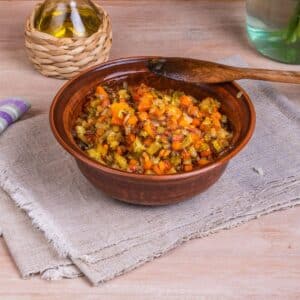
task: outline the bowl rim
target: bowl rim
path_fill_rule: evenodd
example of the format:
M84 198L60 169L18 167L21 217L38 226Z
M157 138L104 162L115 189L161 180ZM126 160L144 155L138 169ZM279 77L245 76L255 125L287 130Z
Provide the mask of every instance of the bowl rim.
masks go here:
M193 177L205 173L221 166L229 162L229 160L235 156L247 145L253 134L256 123L256 114L254 106L248 94L239 84L234 81L230 82L231 84L241 92L247 105L249 112L249 121L250 119L248 130L242 141L229 152L219 159L213 162L208 165L191 171L179 173L163 175L159 175L137 174L112 168L95 161L82 152L74 150L61 136L57 128L56 127L54 115L55 109L58 102L65 89L76 81L82 76L98 68L106 68L117 63L154 59L172 58L171 57L155 56L130 56L128 57L119 58L107 61L107 62L95 65L83 70L77 75L63 84L54 97L50 107L49 115L50 127L56 139L60 145L76 159L89 166L111 175L127 177L127 179L147 181L171 181Z

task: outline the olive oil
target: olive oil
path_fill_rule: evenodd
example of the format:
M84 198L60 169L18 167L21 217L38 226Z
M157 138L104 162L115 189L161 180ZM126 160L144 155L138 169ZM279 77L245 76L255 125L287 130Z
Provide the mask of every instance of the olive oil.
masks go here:
M88 0L46 0L40 8L35 19L35 28L40 31L44 32L59 38L69 37L70 38L87 37L96 32L101 24L104 16L100 14L92 2Z

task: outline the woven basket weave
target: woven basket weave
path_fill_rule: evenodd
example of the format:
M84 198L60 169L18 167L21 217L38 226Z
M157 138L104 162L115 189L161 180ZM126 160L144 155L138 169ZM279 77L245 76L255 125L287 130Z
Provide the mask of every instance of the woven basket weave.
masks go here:
M78 74L83 68L107 61L112 42L112 31L109 17L105 10L95 3L96 8L103 13L103 22L98 31L87 38L57 38L51 35L39 31L34 28L34 23L35 15L42 4L37 4L29 18L27 19L25 31L25 44L28 56L36 69L42 74L46 76L62 79L68 79Z

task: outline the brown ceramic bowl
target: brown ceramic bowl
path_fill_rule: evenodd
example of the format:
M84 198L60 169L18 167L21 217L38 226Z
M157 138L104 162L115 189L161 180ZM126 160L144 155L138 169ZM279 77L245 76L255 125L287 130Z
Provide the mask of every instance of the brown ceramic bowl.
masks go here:
M146 205L163 205L179 202L204 191L217 181L224 171L230 159L234 157L247 143L251 138L255 125L255 111L248 95L235 83L228 83L213 85L201 84L197 85L180 82L158 77L150 72L147 67L147 62L151 57L139 57L114 60L91 68L83 72L78 76L66 83L60 90L54 99L50 111L50 121L52 130L57 140L75 159L82 174L94 185L112 197L130 203ZM209 165L189 172L171 175L144 175L134 174L110 168L91 159L77 146L72 136L72 128L85 100L86 95L98 84L107 83L114 84L125 80L129 83L144 82L158 89L172 88L177 90L181 90L199 99L208 96L216 97L222 104L222 110L228 117L231 123L234 134L232 146L228 152Z

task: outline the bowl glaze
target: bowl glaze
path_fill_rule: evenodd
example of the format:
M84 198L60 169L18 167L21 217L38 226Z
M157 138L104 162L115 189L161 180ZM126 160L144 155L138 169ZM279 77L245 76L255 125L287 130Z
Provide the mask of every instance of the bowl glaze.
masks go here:
M57 140L75 159L82 174L95 186L113 198L130 203L145 205L165 205L179 202L204 191L216 182L223 173L230 159L234 157L249 141L253 133L255 125L255 110L249 97L243 89L236 83L210 84L192 84L156 76L150 72L147 66L147 62L154 57L135 57L114 60L88 69L66 83L59 91L55 97L50 109L50 123L53 133ZM130 84L145 83L162 90L171 88L177 90L181 90L199 99L210 96L219 100L222 105L222 112L228 116L233 132L233 138L232 145L229 150L214 162L204 167L188 172L169 175L146 175L134 174L110 168L91 159L76 145L72 135L72 129L85 101L86 96L99 84L118 84L125 80Z

